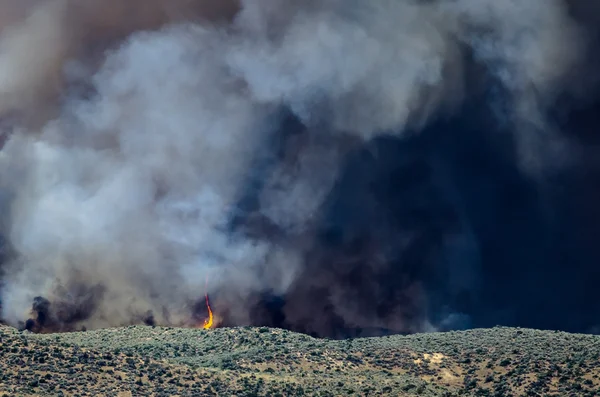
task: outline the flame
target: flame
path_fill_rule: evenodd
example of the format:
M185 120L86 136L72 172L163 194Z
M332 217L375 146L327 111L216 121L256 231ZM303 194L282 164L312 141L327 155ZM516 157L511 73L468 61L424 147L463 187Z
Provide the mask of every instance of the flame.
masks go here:
M203 329L209 329L213 327L214 322L214 318L212 310L209 302L208 291L208 276L206 276L205 281L205 299L206 305L208 312L209 317L205 319L202 326Z
M208 310L209 317L208 318L204 320L203 327L203 329L210 329L213 325L213 313L210 306L208 296L208 294L205 294L206 305Z

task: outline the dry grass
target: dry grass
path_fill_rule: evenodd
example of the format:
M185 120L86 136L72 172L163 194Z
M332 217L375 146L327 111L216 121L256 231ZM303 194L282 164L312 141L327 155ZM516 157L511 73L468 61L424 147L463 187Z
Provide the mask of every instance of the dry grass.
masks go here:
M55 335L38 335L23 333L8 327L0 327L0 396L299 396L303 395L342 396L360 395L435 396L471 395L478 396L600 396L600 337L504 328L452 333L358 339L343 341L320 340L282 330L262 328L233 328L208 331L170 328L134 327Z

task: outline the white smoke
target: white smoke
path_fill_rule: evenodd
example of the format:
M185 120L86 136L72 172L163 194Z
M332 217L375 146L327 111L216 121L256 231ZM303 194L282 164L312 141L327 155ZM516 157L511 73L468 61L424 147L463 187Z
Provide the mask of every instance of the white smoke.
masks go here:
M464 93L463 48L470 47L479 60L487 64L515 97L515 107L529 109L537 107L535 91L555 92L566 84L567 71L578 61L577 33L559 0L504 1L491 0L405 1L389 0L243 1L234 21L216 25L164 17L127 29L128 18L118 18L119 34L109 34L111 46L91 54L80 50L92 36L73 46L73 37L79 30L64 23L75 20L83 28L90 18L74 18L68 1L36 2L29 14L0 29L0 117L16 110L27 119L44 118L43 127L31 132L30 124L19 125L2 151L1 185L12 196L4 232L19 256L8 268L2 295L2 317L14 324L26 317L34 296L41 295L53 301L67 300L64 291L79 283L104 287L96 310L85 326L96 327L126 324L151 309L159 323L185 324L189 317L189 302L203 295L206 276L212 289L226 288L242 300L249 291L273 288L283 293L300 267L303 244L292 243L305 234L334 182L349 141L367 139L388 131L402 132L408 124L421 122L460 103ZM269 134L276 129L273 116L282 107L288 107L307 126L309 138L275 168L260 196L261 214L291 236L287 243L268 236L251 237L233 236L227 226L246 181L251 177L253 160L264 153ZM93 87L92 97L68 95L71 81ZM50 101L58 107L55 118L42 111ZM236 316L244 323L243 304ZM214 9L208 0L199 8Z

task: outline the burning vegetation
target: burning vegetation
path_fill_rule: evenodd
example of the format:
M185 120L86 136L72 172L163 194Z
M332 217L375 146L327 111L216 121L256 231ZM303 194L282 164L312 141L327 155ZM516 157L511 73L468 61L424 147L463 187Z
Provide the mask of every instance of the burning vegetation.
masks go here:
M206 302L206 306L208 311L208 316L206 320L205 318L203 325L203 329L210 329L214 326L213 321L214 321L212 309L211 308L209 302L208 294L205 295Z

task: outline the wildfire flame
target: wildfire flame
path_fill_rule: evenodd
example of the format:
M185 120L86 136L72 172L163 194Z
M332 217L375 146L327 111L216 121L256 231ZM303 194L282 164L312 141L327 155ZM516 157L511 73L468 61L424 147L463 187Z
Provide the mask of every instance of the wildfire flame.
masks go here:
M214 321L213 313L209 302L208 291L208 276L206 276L205 281L205 299L206 305L208 312L209 317L205 319L203 323L202 328L206 330L212 328Z
M204 320L203 327L203 329L210 329L213 325L213 313L210 306L209 301L208 294L205 294L206 305L208 310L209 317L208 318Z

